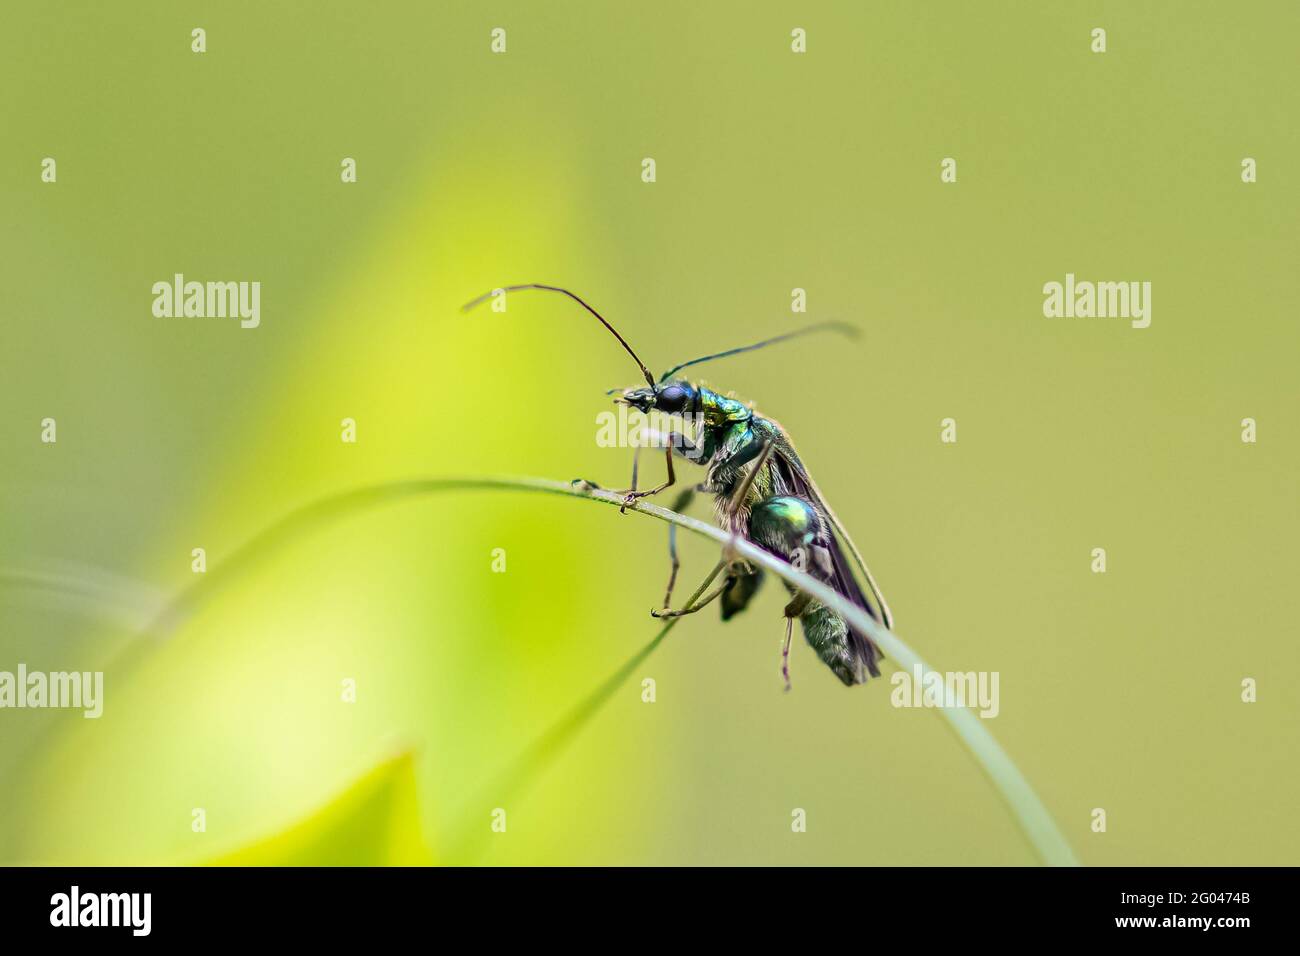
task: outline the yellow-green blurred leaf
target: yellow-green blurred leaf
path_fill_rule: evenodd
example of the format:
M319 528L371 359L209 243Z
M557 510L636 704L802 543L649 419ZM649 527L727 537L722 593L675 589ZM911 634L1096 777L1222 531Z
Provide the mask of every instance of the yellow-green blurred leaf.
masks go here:
M430 865L433 860L421 834L413 760L410 752L404 752L370 770L329 803L275 835L208 862L215 866L319 866Z

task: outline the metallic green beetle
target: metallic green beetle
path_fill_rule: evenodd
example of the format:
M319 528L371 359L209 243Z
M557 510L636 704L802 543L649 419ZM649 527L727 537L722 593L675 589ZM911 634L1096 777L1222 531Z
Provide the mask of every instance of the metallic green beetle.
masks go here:
M698 491L713 495L720 525L817 578L892 630L892 615L861 554L818 489L779 423L757 414L749 405L677 376L683 369L711 360L750 351L816 331L835 330L852 334L853 328L837 323L822 323L753 344L698 358L674 367L656 381L628 343L595 309L569 290L550 285L530 284L500 288L465 305L466 310L494 295L533 288L567 295L596 317L638 364L647 384L618 391L620 400L644 413L656 411L697 423L694 438L674 431L664 438L667 480L649 490L637 490L637 466L634 461L632 487L623 491L626 505L675 485L674 454L706 468L706 481L681 493L672 509L682 511ZM782 652L782 673L789 690L789 653L793 621L799 619L808 644L846 686L880 676L881 651L869 637L853 629L840 614L787 585L792 597L785 608L786 634ZM690 606L669 611L678 565L674 524L669 531L669 548L672 565L662 609L651 613L660 618L694 613L720 597L723 621L746 608L762 581L762 571L742 561L723 560L715 570L724 572L723 584ZM846 546L872 594L869 601L843 552Z

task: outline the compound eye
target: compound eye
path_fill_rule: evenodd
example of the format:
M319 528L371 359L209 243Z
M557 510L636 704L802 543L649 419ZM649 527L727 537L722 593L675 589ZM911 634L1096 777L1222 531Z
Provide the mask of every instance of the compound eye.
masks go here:
M685 407L687 400L687 391L679 385L669 385L659 392L657 399L657 407L662 411L669 413L681 412Z

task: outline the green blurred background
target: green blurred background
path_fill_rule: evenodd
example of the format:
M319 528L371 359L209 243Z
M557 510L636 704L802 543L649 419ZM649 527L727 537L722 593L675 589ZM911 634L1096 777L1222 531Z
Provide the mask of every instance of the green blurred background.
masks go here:
M294 541L224 590L166 640L138 636L160 602L194 583L190 549L204 546L213 572L246 540L304 502L370 482L446 474L518 474L626 485L631 452L595 446L604 388L636 382L636 368L595 324L559 296L515 295L506 314L457 314L462 301L504 282L554 281L579 291L610 317L654 368L831 317L861 326L861 345L811 340L707 367L705 379L782 421L874 568L905 637L938 669L1000 671L1001 714L989 723L1088 864L1294 864L1300 856L1296 612L1296 424L1297 84L1295 3L492 3L14 3L0 37L2 363L0 669L107 669L105 713L0 711L0 861L29 863L193 862L219 858L298 825L397 752L414 755L399 797L360 801L360 816L414 813L418 825L328 831L294 859L332 864L431 857L449 863L1026 864L1036 860L988 782L934 713L891 708L886 682L847 690L796 639L791 694L778 681L782 593L771 581L752 610L723 627L712 612L684 622L525 793L500 786L519 754L649 638L667 570L664 525L582 502L503 493L428 498L355 515ZM150 286L175 274L262 283L261 328L242 331L232 319L154 319ZM1044 319L1041 288L1065 276L1153 282L1153 325L1139 332L1120 319ZM685 590L713 564L712 544L683 539ZM809 316L790 314L792 288L807 289ZM940 419L958 420L958 444L939 443ZM1091 548L1108 549L1107 574L1089 573ZM1240 182L1242 157L1258 159L1259 183ZM1109 53L1089 52L1094 26L1108 29ZM959 161L956 185L938 181L944 156ZM58 419L58 444L38 441L44 417ZM1239 441L1245 416L1260 422L1257 445ZM489 52L491 28L507 29L507 54ZM357 419L358 443L340 442L341 418ZM357 159L358 183L340 183L342 158ZM1240 702L1242 678L1258 680L1259 702ZM39 181L44 156L58 160L57 184ZM808 53L790 52L791 28L807 30ZM1090 832L1093 807L1108 810L1108 833ZM641 703L641 677L657 680L657 703ZM496 806L508 809L507 833L489 833ZM208 52L190 52L192 28L206 28ZM657 160L657 183L641 182L641 158ZM807 810L807 833L790 832L794 807ZM491 573L492 549L506 549L507 573ZM344 678L357 681L357 703L339 701Z

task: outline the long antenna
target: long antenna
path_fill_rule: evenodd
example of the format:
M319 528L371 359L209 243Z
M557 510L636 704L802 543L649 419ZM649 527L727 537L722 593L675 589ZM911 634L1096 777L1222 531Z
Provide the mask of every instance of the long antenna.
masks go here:
M829 321L812 325L752 344L697 358L678 365L667 371L660 377L660 382L666 381L669 377L685 368L709 361L759 349L769 345L821 331L837 331L852 339L856 339L860 333L858 329L846 323L834 321Z
M648 384L653 387L655 383L653 376L628 343L614 327L590 305L571 291L558 287L537 283L530 283L498 288L478 297L462 306L461 312L466 312L497 294L525 290L540 290L560 293L574 300L601 322L638 364Z

